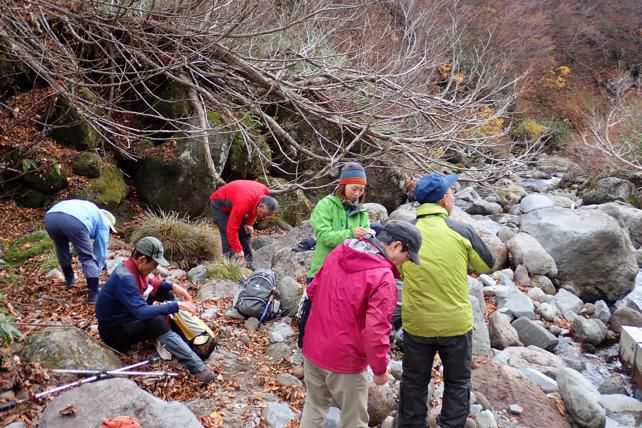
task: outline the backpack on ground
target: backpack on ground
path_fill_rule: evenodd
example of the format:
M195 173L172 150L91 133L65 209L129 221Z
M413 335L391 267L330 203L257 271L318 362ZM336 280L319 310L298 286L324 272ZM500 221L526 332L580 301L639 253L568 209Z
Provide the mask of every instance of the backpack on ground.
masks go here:
M182 310L177 313L171 314L170 317L175 331L187 342L192 350L203 360L207 359L214 350L217 344L216 338L213 332L200 318Z
M234 308L247 318L254 317L258 319L262 322L276 317L280 312L280 303L277 299L278 295L278 291L276 285L276 275L273 271L265 269L260 269L251 274L238 285L240 289L235 299Z

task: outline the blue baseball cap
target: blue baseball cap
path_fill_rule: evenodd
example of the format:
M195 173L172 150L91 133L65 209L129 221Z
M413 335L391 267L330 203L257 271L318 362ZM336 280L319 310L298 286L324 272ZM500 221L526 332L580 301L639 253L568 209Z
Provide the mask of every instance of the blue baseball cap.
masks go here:
M416 201L422 204L425 203L436 203L446 194L448 190L458 179L458 174L452 174L445 176L435 173L431 173L422 177L417 184L414 190L414 197Z

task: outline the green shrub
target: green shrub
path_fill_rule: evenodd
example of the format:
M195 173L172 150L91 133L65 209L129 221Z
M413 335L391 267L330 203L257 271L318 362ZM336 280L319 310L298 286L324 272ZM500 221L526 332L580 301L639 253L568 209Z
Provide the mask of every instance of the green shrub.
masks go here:
M216 228L203 221L195 221L174 212L162 212L158 214L147 211L142 224L135 229L130 239L134 243L144 236L153 236L162 241L165 252L165 258L178 264L181 268L186 269L196 265L202 261L218 261L221 257L221 251L220 236Z
M245 266L245 262L241 260L234 258L223 257L220 261L207 266L207 270L208 278L213 279L226 279L235 282L239 282L248 273L248 269Z
M571 132L571 127L570 122L566 119L551 119L543 121L543 125L547 128L547 133L549 136L551 145L560 146L564 143Z
M8 246L7 250L5 251L4 258L6 262L12 265L21 265L26 261L34 257L42 254L49 250L53 249L53 242L45 230L37 230L26 235L20 238Z
M14 318L11 316L6 314L7 310L4 303L4 296L0 293L0 345L8 344L12 343L14 338L22 337L24 335L14 326Z
M510 133L510 137L515 140L519 140L524 141L537 139L543 135L548 131L546 127L533 119L528 118L523 120L516 126L511 129Z

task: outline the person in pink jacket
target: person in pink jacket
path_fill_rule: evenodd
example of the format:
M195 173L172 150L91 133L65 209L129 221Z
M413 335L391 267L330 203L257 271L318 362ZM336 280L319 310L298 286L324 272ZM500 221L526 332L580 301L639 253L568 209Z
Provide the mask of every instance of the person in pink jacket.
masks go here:
M418 252L421 245L421 234L412 223L402 221L389 221L377 238L368 235L361 239L346 240L329 254L307 289L308 298L311 305L303 339L304 373L307 392L301 423L301 428L315 428L323 425L332 402L336 402L341 409L341 428L367 427L369 419L367 409L368 387L367 367L370 366L374 374L374 383L381 385L388 381L387 372L391 319L397 300L396 278L400 276L397 266L408 260L418 264Z

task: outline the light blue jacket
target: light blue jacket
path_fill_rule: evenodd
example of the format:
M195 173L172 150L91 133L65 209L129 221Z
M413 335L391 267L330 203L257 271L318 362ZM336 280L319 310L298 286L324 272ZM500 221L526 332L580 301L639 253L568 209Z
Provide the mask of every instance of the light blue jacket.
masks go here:
M93 246L93 253L97 260L98 268L99 272L103 269L106 259L110 228L109 224L101 213L99 208L93 203L85 200L72 199L62 201L53 206L48 212L59 212L73 216L84 224L88 231L89 237L94 241Z

